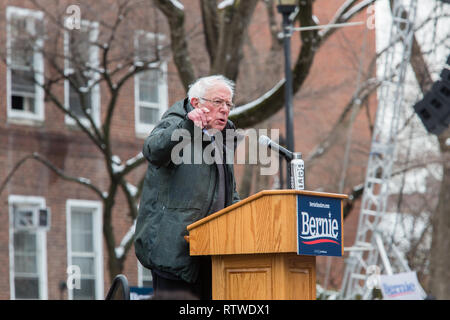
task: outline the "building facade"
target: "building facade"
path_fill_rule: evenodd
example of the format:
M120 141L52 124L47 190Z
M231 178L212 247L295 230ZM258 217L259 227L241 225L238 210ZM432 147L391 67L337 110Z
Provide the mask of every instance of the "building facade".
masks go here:
M108 193L108 174L104 155L77 123L77 119L89 132L95 126L100 129L108 111L108 92L103 82L91 85L100 76L94 72L89 73L79 66L100 67L101 58L98 44L105 29L104 21L95 21L96 11L102 7L81 6L80 25L70 29L67 23L61 28L51 22L51 18L69 19L71 11L57 11L69 8L70 3L60 3L60 7L38 7L27 1L4 1L0 3L1 22L1 53L3 62L0 66L0 146L1 180L5 182L8 174L13 173L0 196L1 203L0 258L2 265L0 284L0 299L103 299L110 285L107 250L103 237L104 202L86 186L63 179L63 175L87 181ZM148 70L131 77L123 86L115 104L114 118L109 129L115 159L129 160L141 152L144 139L169 105L168 82L176 80L170 74L167 60L150 66ZM133 47L122 54L134 54L136 62L151 60L154 38L163 36L147 28L135 25L122 29L129 32ZM124 195L118 195L112 217L118 251L121 238L126 236L133 224ZM151 281L151 274L139 264L131 247L123 271L129 280L130 286L148 286ZM41 84L49 80L58 65L65 77L49 92L56 97L51 99ZM144 164L126 180L132 186L136 186L145 170ZM172 100L183 96L185 92L175 85L171 89ZM48 160L48 165L33 158L23 160L34 153L38 153L40 158ZM73 117L57 108L56 102L71 111ZM60 56L60 65L49 60ZM15 166L21 166L14 173Z

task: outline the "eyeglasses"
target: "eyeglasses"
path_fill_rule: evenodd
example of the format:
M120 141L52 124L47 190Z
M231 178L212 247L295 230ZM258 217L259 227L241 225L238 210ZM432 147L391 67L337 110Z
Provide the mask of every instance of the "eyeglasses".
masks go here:
M216 99L212 100L201 97L199 98L201 99L212 103L215 108L218 108L224 104L226 105L229 110L232 110L234 108L234 104L230 102L226 101L222 99Z

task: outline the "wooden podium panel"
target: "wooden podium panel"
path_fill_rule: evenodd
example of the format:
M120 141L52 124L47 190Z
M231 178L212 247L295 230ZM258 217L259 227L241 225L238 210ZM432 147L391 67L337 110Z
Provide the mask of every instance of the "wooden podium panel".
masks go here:
M298 255L297 210L297 203L298 195L333 198L341 200L347 197L345 195L294 190L272 190L260 192L194 223L188 226L190 250L190 255L211 255L212 261L212 291L213 299L230 300L315 299L316 295L315 256L311 255ZM342 201L340 205L342 214Z
M290 254L267 254L216 256L212 256L212 294L214 299L223 300L307 300L315 299L316 294L315 285L315 256L301 256L289 253Z

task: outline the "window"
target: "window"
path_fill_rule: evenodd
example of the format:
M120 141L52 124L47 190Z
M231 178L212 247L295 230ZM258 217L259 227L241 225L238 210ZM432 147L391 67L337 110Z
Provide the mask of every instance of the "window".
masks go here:
M67 222L68 266L75 266L80 271L79 285L69 289L69 299L74 300L84 300L103 299L103 268L102 239L101 206L100 202L95 201L77 200L67 200Z
M15 225L26 223L26 220L33 208L45 208L45 200L40 197L10 195L8 201L9 206L10 236L9 242L10 262L10 285L11 299L47 299L47 276L46 253L46 230L29 228L25 230L18 229Z
M6 13L7 17L7 111L8 119L13 120L44 121L44 92L41 86L43 83L44 64L41 49L43 45L43 12L15 7L7 7Z
M98 73L90 68L98 66L98 47L93 44L97 39L98 35L98 23L92 22L82 21L80 29L66 30L64 38L65 47L65 76L69 79L66 79L64 84L65 94L65 107L69 110L86 126L90 125L87 116L91 116L97 127L100 123L100 89L98 84L94 84L98 79ZM64 121L70 125L74 125L75 121L67 114Z
M151 272L151 270L146 268L138 261L138 283L139 287L148 287L153 288L153 280Z
M138 31L135 37L136 59L136 65L142 65L146 62L151 69L136 74L135 79L135 124L136 134L142 137L146 137L159 120L164 110L168 109L167 86L167 79L166 75L167 69L167 63L158 60L157 50L161 47L158 43L164 38L160 35Z

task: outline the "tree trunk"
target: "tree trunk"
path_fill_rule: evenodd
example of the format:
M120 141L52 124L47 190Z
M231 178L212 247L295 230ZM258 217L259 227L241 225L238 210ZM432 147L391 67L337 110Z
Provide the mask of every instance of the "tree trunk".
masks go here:
M247 28L251 20L255 8L258 1L256 0L247 0L245 1L235 2L234 5L226 7L221 17L218 32L218 40L216 44L217 47L213 49L214 54L211 58L211 74L221 74L235 81L237 80L239 67L243 54L242 49ZM207 38L208 43L212 41Z
M184 17L185 19L184 11L176 7L172 1L155 0L156 5L167 18L171 30L170 35L172 56L181 80L186 91L187 91L188 87L195 79L194 71L189 54L186 33L184 27Z
M450 129L448 129L438 138L443 164L443 176L440 188L438 204L432 218L433 230L433 235L431 248L430 271L430 281L429 286L431 294L438 299L450 300L450 270L449 266L450 262L450 237L448 236L450 229L450 145L446 142L450 137Z

